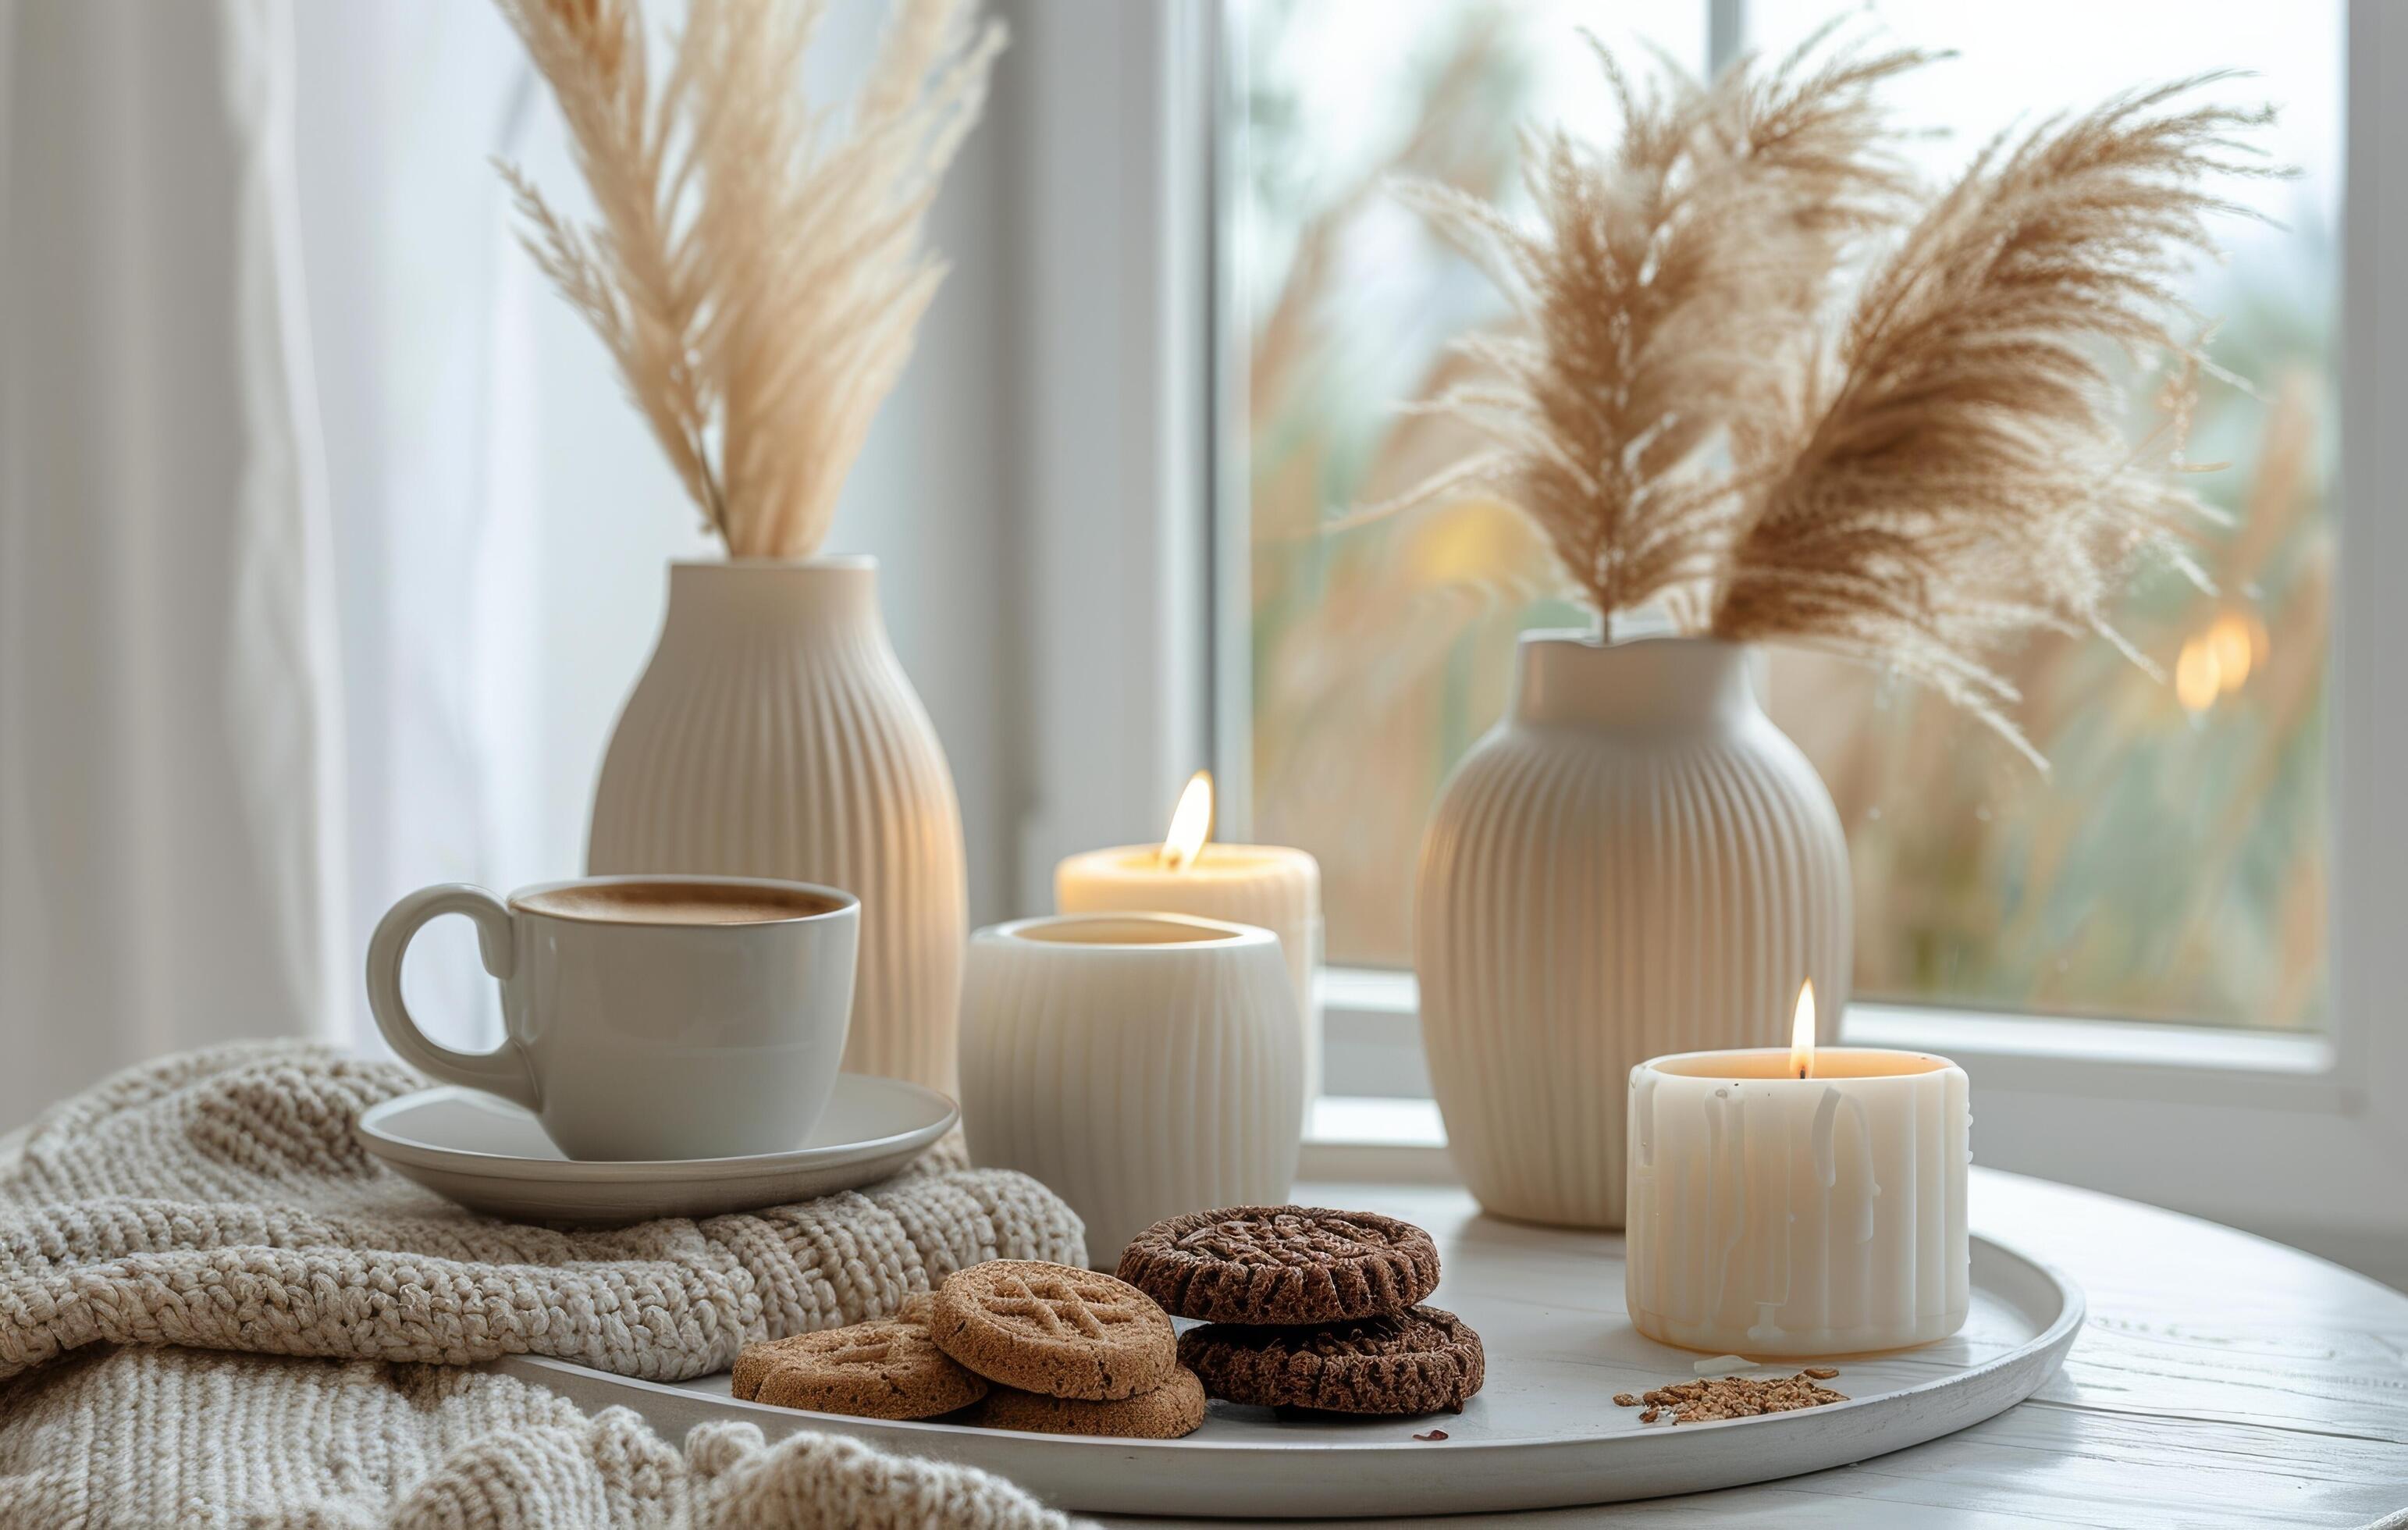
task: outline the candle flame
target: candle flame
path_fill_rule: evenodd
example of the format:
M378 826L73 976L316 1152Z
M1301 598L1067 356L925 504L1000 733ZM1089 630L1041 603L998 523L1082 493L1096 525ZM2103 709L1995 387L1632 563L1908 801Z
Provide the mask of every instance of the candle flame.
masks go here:
M1791 1053L1791 1069L1796 1078L1802 1080L1812 1077L1815 1048L1815 1006L1812 982L1809 979L1801 987L1793 1020Z
M1182 870L1193 864L1211 836L1214 803L1212 779L1210 770L1199 770L1193 776L1179 797L1160 854L1162 865L1172 870Z

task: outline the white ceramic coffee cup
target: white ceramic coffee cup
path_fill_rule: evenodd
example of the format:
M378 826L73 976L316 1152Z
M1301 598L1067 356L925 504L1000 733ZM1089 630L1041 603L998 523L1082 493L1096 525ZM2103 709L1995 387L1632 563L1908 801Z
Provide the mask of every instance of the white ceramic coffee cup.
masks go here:
M839 889L757 879L639 875L593 878L522 888L506 901L466 883L426 887L401 899L380 922L367 950L366 980L372 1010L385 1038L402 1057L436 1079L493 1093L527 1108L570 1159L619 1161L730 1157L800 1147L824 1108L838 1080L851 1013L859 925L859 900ZM492 1052L467 1054L429 1040L407 1010L399 983L404 951L420 926L446 913L466 914L477 925L483 965L501 981L506 1039ZM605 902L609 916L527 905L548 894ZM750 918L711 923L692 906L717 900L750 906ZM646 898L664 909L683 906L681 917L647 917Z

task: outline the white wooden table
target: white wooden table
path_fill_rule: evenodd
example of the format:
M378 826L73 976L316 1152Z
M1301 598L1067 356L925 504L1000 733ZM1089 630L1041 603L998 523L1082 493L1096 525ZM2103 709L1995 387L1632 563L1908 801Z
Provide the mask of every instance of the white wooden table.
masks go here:
M2061 1376L2029 1401L1970 1431L1849 1467L1742 1489L1601 1509L1398 1522L1444 1530L1478 1523L1511 1527L1610 1523L1739 1526L1971 1527L2372 1526L2408 1530L2408 1296L2302 1252L2187 1217L2043 1181L1976 1169L1972 1225L2064 1268L2086 1289L2089 1321ZM1299 1185L1300 1200L1376 1208L1432 1223L1462 1213L1463 1192L1415 1185ZM1118 1519L1111 1524L1225 1526L1227 1522ZM0 1168L13 1160L21 1133L0 1139Z

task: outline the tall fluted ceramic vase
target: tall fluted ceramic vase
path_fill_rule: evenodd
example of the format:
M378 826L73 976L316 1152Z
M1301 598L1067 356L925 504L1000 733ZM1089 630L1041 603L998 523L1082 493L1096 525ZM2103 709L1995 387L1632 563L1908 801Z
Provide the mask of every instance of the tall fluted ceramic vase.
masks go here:
M956 1093L956 1019L967 922L965 856L957 797L939 739L890 643L878 606L874 559L674 563L666 620L656 650L624 709L606 752L594 807L588 862L594 874L653 871L779 877L842 887L861 899L859 972L843 1066Z
M1425 1046L1455 1165L1483 1207L1499 1215L1553 1224L1612 1228L1624 1223L1627 1098L1632 1066L1656 1054L1786 1044L1800 981L1813 980L1823 1034L1833 1034L1851 977L1851 889L1844 839L1829 794L1800 751L1764 714L1749 679L1747 648L1707 638L1654 638L1610 645L1570 634L1525 635L1507 716L1463 761L1444 790L1423 848L1413 936Z

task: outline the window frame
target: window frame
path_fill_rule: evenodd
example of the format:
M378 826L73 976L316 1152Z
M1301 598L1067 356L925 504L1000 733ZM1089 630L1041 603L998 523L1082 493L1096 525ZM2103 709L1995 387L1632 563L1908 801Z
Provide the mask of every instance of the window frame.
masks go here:
M1225 164L1216 155L1223 6L1216 0L1174 0L1155 7L1028 4L1017 28L1033 59L1039 121L1023 127L1034 183L1022 253L1033 286L1119 305L1109 398L1093 377L1063 377L1040 345L1025 401L1037 457L1120 430L1120 438L1025 478L1034 529L1027 596L1035 631L1034 808L1022 844L1023 892L1041 905L1054 859L1067 850L1149 836L1193 763L1212 762L1236 809L1224 823L1240 835L1247 794L1245 528L1215 492L1243 493L1243 442L1215 426L1243 392L1243 357L1211 322L1230 295L1206 286ZM2408 568L2408 516L2373 508L2408 467L2408 305L2381 304L2382 250L2408 249L2408 101L2387 105L2380 79L2408 75L2408 20L2384 27L2381 0L2347 0L2346 137L2342 217L2342 451L2335 515L2344 528L2333 618L2328 762L2333 808L2329 1029L2322 1037L1995 1014L1869 1002L1851 1006L1842 1038L1936 1051L1958 1060L1974 1079L1981 1161L2228 1221L2312 1247L2350 1248L2401 1239L2408 1115L2377 1103L2408 1095L2408 1042L2388 953L2408 918L2408 708L2384 660L2408 651L2408 604L2386 588L2386 573ZM1410 974L1338 970L1324 979L1332 1074L1390 1088L1419 1062ZM1317 1110L1313 1164L1325 1171L1442 1173L1428 1104L1334 1099ZM1745 29L1744 0L1708 0L1709 57L1728 58ZM1111 212L1138 221L1110 233Z

